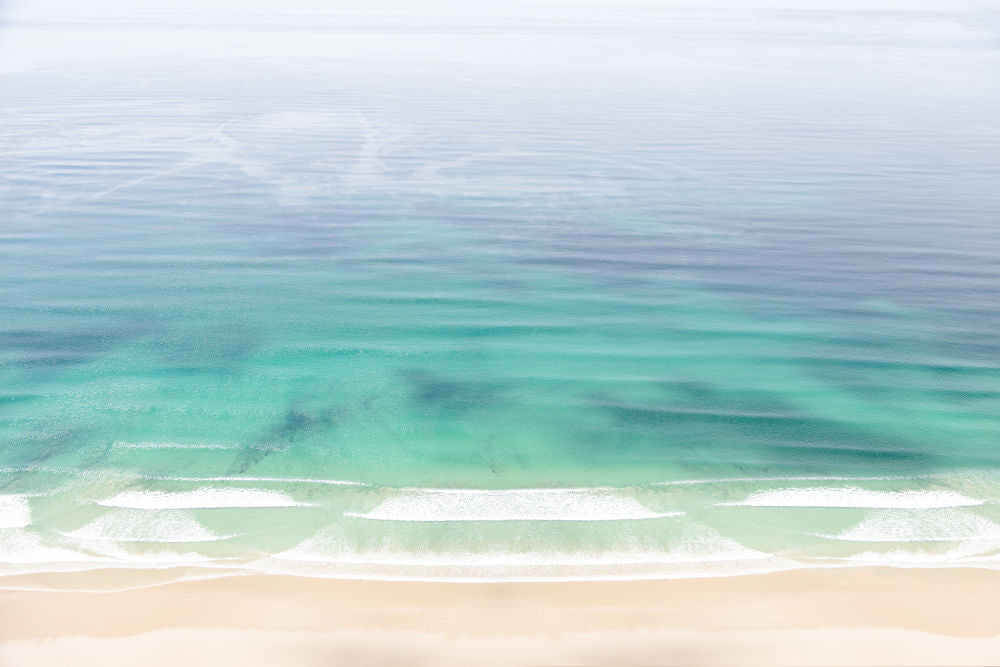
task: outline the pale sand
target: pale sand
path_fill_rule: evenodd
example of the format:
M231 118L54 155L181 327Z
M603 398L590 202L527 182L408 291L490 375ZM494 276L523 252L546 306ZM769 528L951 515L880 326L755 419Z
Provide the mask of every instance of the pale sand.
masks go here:
M318 665L854 665L1000 665L1000 572L978 569L919 569L859 568L793 571L739 577L658 581L483 584L349 581L273 576L244 576L168 583L172 578L210 574L190 570L97 572L0 578L0 665L7 666L239 665L244 667ZM15 588L59 588L53 593Z

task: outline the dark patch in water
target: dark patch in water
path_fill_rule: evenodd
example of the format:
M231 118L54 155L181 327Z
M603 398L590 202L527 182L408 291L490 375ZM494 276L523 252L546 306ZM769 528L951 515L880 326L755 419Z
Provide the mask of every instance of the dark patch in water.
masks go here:
M702 410L716 410L724 412L742 412L766 414L792 414L796 412L794 407L762 391L724 391L712 386L709 382L694 380L679 380L661 383L664 389L678 393L682 396L679 406L689 406Z
M941 458L920 449L918 444L901 438L863 430L837 421L802 413L767 397L753 396L738 398L714 390L704 383L672 383L670 388L679 389L690 398L672 403L641 403L614 399L606 394L589 396L588 403L611 417L612 425L604 432L589 435L588 446L604 450L616 459L696 461L704 454L717 457L722 450L729 464L780 460L827 469L832 465L887 463L924 463Z
M239 453L226 474L231 475L242 473L272 454L286 451L302 438L316 433L335 429L345 422L348 415L346 410L329 408L315 411L289 408L282 419L255 443L245 448Z
M211 326L183 334L159 336L153 343L161 358L172 371L207 372L233 372L260 347L263 338L251 328L234 324Z
M257 443L243 449L236 457L226 473L226 475L233 475L242 473L276 451L281 451L285 448L269 444Z
M129 325L84 328L68 331L33 329L25 329L0 332L0 349L13 350L19 353L14 364L23 366L35 371L56 371L75 365L87 362L126 340L136 337L148 331L148 327Z
M499 454L496 442L497 437L495 434L486 439L484 449L485 464L490 468L492 473L499 475L505 472L506 468Z
M410 395L411 401L424 409L453 415L464 413L470 410L495 404L499 399L499 389L496 385L479 382L450 379L430 371L419 369L414 369L399 372L410 384Z
M32 468L41 466L64 454L70 454L79 447L80 443L84 441L84 431L80 429L64 428L47 431L43 430L29 437L22 437L7 443L0 451L3 457L0 461L6 466L17 468Z
M37 394L13 394L0 394L0 411L8 407L14 407L22 403L26 403L43 397L43 395Z

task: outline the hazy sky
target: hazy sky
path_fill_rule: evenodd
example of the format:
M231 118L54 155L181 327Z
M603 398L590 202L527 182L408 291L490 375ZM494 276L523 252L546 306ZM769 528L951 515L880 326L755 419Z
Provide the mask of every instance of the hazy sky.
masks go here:
M92 0L84 4L67 0L20 0L0 3L0 73L23 70L39 64L65 61L152 58L295 59L378 57L434 58L510 58L513 39L526 59L593 57L596 42L633 34L638 45L644 40L663 43L663 35L695 41L709 30L715 37L755 30L758 39L770 39L779 47L784 36L822 41L822 34L846 29L896 37L936 35L946 39L986 35L996 23L998 4L959 0L667 0L567 0L441 1L416 3L403 0L217 0L208 3L203 0ZM557 48L549 48L552 37L569 38Z

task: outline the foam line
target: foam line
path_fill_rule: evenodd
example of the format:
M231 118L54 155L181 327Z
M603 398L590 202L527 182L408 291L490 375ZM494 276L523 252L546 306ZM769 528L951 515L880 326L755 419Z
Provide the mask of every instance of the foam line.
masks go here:
M953 491L938 490L877 491L853 487L807 487L763 491L753 494L743 501L730 503L718 503L724 505L771 507L804 507L853 508L909 508L913 509L959 507L982 505L983 501L973 499Z
M206 528L187 512L179 510L163 510L113 509L80 528L63 534L69 537L85 540L166 543L177 542L186 543L215 541L228 538L217 535Z
M754 482L789 481L894 481L923 478L927 476L865 476L853 477L831 476L781 476L779 477L753 477L719 478L688 480L678 480L652 483L653 486L695 485L708 484Z
M138 443L116 442L112 447L118 449L172 449L215 450L228 450L237 449L239 445L228 445L209 443L180 443L158 442L142 442Z
M220 476L206 477L134 474L123 475L122 471L69 469L40 466L32 467L12 467L0 468L0 474L15 474L43 472L74 477L101 477L112 475L124 476L133 479L140 479L160 481L219 482L266 482L312 484L323 485L368 487L373 485L364 482L318 478L253 477L245 476Z
M206 555L193 552L185 552L161 551L134 553L127 551L119 545L114 543L106 543L100 547L92 549L103 557L110 559L117 563L133 566L160 568L189 565L194 566L203 566L212 564L216 560Z
M39 566L40 571L46 565L56 563L75 563L92 562L100 559L77 551L59 547L54 547L44 544L38 535L30 531L14 529L0 529L0 563L9 564L32 565Z
M767 559L771 556L750 550L733 550L701 554L680 552L646 553L564 554L541 552L516 553L512 552L443 554L439 555L384 552L366 552L354 554L336 554L310 553L296 549L277 554L276 559L334 564L383 566L477 568L504 567L577 567L693 564Z
M291 549L274 555L277 559L341 564L432 567L479 567L512 566L524 568L562 566L572 567L704 563L768 559L771 555L749 548L705 526L693 526L691 532L666 548L633 546L614 550L574 551L533 549L522 551L501 550L482 552L457 549L443 552L415 552L388 547L357 550L334 528L325 529Z
M202 488L193 491L175 492L151 491L140 491L124 492L97 502L101 506L149 510L166 509L254 508L270 508L306 506L311 504L297 502L285 492L256 489L232 488Z
M180 582L189 582L213 580L246 576L252 576L255 572L247 571L238 571L234 570L201 575L185 575L148 583L129 586L101 588L63 588L39 586L27 586L5 585L0 578L0 591L58 593L118 593L130 591L154 589Z
M266 482L285 483L364 487L370 485L364 482L315 478L254 477L237 477L233 476L223 477L191 477L169 476L148 476L143 478L170 481L213 482Z
M1000 545L1000 541L995 540L987 541L978 541L974 540L958 544L943 552L898 549L886 552L870 551L850 556L845 560L855 563L904 567L965 564L977 562L981 564L990 562Z
M825 536L840 540L860 542L931 542L977 540L1000 540L1000 525L982 516L966 510L948 508L924 510L878 510L856 525L835 536Z
M0 528L22 528L31 525L31 513L29 504L27 498L22 495L0 495Z
M624 495L591 490L542 489L491 490L469 489L458 490L423 489L406 491L386 499L373 510L363 513L346 512L347 516L378 520L427 522L440 521L504 521L519 520L548 521L591 521L652 519L682 515L683 512L654 512L634 499Z

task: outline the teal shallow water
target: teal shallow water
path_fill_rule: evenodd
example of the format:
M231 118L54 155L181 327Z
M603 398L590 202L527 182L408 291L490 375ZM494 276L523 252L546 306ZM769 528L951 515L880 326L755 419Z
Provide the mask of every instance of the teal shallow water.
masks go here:
M575 26L537 43L502 25L486 37L513 40L522 50L497 59L490 46L463 42L455 51L242 61L204 57L44 64L3 75L0 202L0 571L187 564L319 575L472 579L689 576L866 563L994 566L1000 554L1000 234L1000 123L995 119L997 44L960 15L938 12L839 15L840 27L807 46L798 39L826 22L810 11L756 20L737 10L669 15L655 22ZM865 36L888 26L894 29L876 47Z

